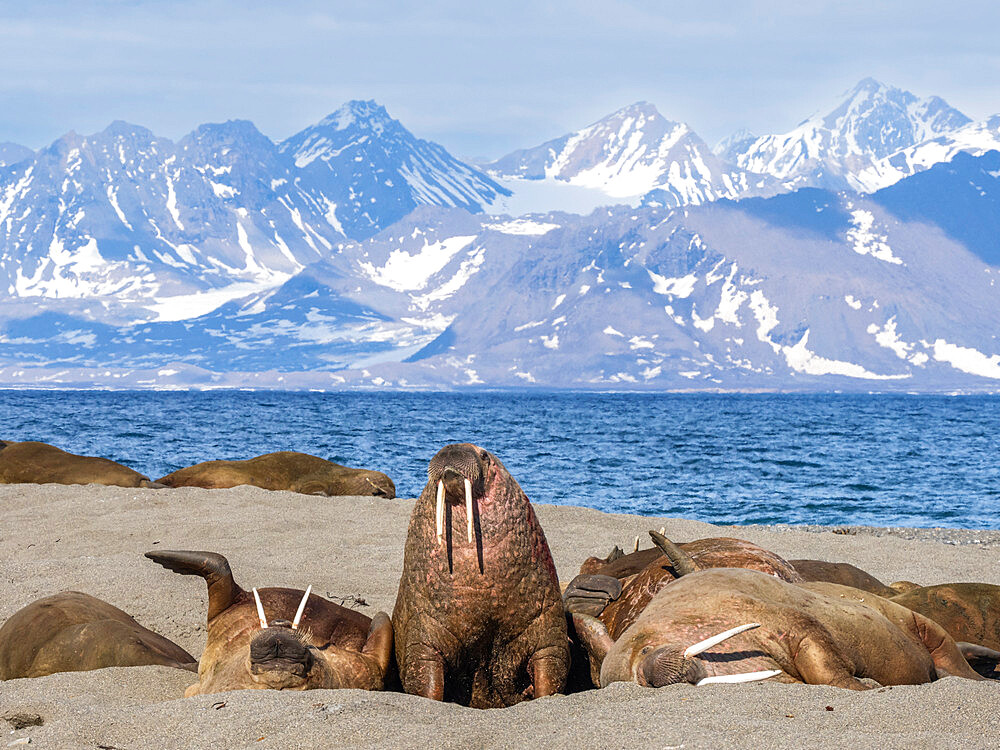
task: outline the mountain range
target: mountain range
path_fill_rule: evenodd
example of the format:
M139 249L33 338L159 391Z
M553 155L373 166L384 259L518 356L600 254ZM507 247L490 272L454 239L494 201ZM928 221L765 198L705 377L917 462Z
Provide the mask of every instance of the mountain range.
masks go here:
M199 127L176 143L120 121L92 137L70 133L37 152L10 144L0 146L0 315L0 385L147 387L527 387L689 390L994 390L1000 378L996 279L1000 262L1000 117L976 123L935 96L926 100L866 78L828 111L781 135L735 134L711 150L686 124L667 120L649 103L633 104L579 131L478 166L459 161L439 145L415 137L375 102L355 101L278 144L244 120Z

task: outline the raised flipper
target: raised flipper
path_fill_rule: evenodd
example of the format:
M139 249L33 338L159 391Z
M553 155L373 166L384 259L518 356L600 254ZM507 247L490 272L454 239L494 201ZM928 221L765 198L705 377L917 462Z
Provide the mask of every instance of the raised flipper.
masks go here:
M697 571L699 568L697 564L690 556L662 534L654 530L650 530L649 533L651 538L654 543L670 561L673 568L678 577Z
M580 613L595 616L600 615L609 603L618 599L622 591L622 585L620 580L611 576L596 574L592 575L582 574L575 577L569 584L563 594L564 611L572 613Z
M227 559L218 553L202 551L181 551L164 550L147 552L144 556L172 571L185 575L196 575L204 578L207 582L209 603L208 610L208 622L213 619L232 605L243 591L235 582Z

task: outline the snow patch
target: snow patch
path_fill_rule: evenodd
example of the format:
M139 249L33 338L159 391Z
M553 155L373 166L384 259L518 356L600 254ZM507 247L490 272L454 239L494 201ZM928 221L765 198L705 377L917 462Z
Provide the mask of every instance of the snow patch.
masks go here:
M432 243L427 243L414 255L401 250L393 250L385 264L377 268L371 263L359 263L360 267L371 280L380 285L400 291L411 291L424 289L432 276L442 270L453 257L469 245L477 237L473 236L458 236Z

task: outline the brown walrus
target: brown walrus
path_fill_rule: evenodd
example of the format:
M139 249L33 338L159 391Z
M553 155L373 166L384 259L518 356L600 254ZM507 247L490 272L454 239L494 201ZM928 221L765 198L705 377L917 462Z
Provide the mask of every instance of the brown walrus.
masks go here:
M157 551L146 553L146 557L175 572L204 577L208 585L208 631L206 647L199 662L199 681L187 689L184 697L240 689L267 689L302 690L318 688L350 688L382 690L390 667L393 638L391 622L385 613L378 613L374 619L341 606L305 591L283 588L254 589L252 596L236 584L226 558L216 553L188 551Z
M887 598L895 597L900 592L883 583L879 580L865 571L851 564L842 562L829 562L817 560L790 560L789 562L802 577L805 582L823 582L834 583L849 586Z
M136 488L157 488L162 486L150 481L148 477L108 459L68 453L52 445L34 441L12 442L0 441L0 484L28 483L85 484L97 484Z
M1000 678L996 663L991 655L983 656L975 646L980 646L990 650L1000 651L1000 586L982 583L950 583L912 589L906 593L893 596L892 601L931 619L943 627L960 645L967 658L979 672L995 678Z
M285 490L314 495L337 496L375 496L395 498L395 485L389 477L381 472L347 467L309 454L287 451L280 451L240 461L213 460L177 470L156 481L168 487L200 487L210 489L232 488L241 485L251 485L270 490Z
M698 570L713 568L743 568L757 570L793 583L804 580L789 563L774 553L748 541L732 538L709 538L674 544L659 532L649 531L657 547L620 557L601 567L594 574L577 576L567 587L564 595L567 611L598 615L615 639L632 623L658 591L682 575ZM615 583L603 580L602 576L621 579L620 595L614 596ZM649 560L635 575L629 575L638 564ZM602 602L601 594L607 594Z
M108 667L159 665L195 670L197 666L195 658L175 643L140 625L125 612L102 600L81 592L65 591L35 601L14 613L0 629L0 680L43 676L59 672L86 671Z
M564 688L569 665L566 624L556 573L547 542L527 497L499 460L485 449L467 443L444 446L429 462L429 480L411 514L397 599L393 615L397 660L405 692L482 708L508 706L528 698L558 693Z
M594 657L601 661L600 684L604 686L616 681L635 681L641 685L655 687L684 682L700 685L722 682L746 682L764 679L829 685L858 690L870 688L862 679L871 679L882 685L920 684L948 675L981 680L964 659L953 639L937 624L886 599L834 584L791 584L750 569L712 569L690 573L662 589L617 641L613 641L601 621L587 615L573 615L575 627ZM820 586L824 593L807 589ZM858 595L866 597L864 604L856 599Z

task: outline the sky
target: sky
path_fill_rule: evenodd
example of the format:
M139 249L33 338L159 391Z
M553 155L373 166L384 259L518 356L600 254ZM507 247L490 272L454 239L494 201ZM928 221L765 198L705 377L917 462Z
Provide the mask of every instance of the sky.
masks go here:
M991 2L900 0L845 0L637 1L457 2L273 0L0 0L0 140L41 148L69 130L92 134L118 118L145 126L162 136L177 139L202 123L249 118L266 134L278 141L317 121L349 99L375 99L419 137L437 141L461 158L497 158L514 149L530 147L586 125L635 100L651 101L666 118L687 122L710 144L744 127L758 134L787 131L814 112L825 110L860 79L869 76L923 96L939 95L975 120L1000 112L1000 4Z

